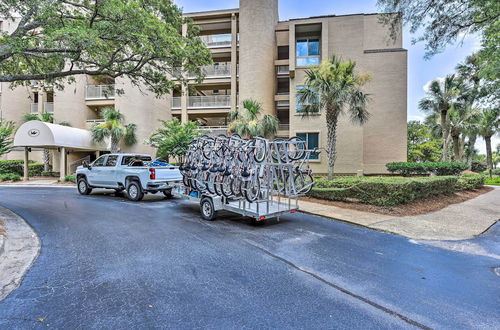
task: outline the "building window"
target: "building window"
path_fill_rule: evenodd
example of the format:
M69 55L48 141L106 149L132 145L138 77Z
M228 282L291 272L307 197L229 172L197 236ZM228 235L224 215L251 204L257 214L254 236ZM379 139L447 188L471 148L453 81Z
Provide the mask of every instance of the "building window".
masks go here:
M301 139L305 141L306 141L306 145L308 150L312 150L316 148L319 148L319 133L299 133L295 134ZM310 160L318 160L319 158L319 153L311 153L310 156Z
M305 104L309 104L309 102L305 103L302 103L300 102L300 98L299 91L305 87L303 86L296 86L296 106L295 108L297 113L301 113L305 110L303 110ZM314 112L315 114L320 112Z
M296 66L303 66L318 65L320 61L320 43L319 38L305 38L303 39L298 39L296 43Z

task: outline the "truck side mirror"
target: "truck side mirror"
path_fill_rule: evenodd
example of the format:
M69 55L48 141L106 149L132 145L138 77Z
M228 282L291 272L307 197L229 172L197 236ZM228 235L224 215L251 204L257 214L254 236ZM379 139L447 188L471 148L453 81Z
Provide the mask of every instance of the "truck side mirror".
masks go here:
M82 163L83 167L84 167L90 170L91 168L91 166L85 159Z

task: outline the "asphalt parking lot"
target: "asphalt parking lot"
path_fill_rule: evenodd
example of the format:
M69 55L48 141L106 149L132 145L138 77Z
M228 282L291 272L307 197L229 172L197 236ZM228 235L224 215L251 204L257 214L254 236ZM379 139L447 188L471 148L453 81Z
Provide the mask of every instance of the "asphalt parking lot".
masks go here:
M447 242L435 242L431 245L372 230L301 213L290 214L263 226L252 226L249 220L225 213L215 222L201 221L198 205L176 198L167 201L158 195L137 203L109 194L98 193L82 197L73 188L0 187L0 206L7 207L27 220L39 235L42 243L40 255L18 289L0 303L0 328L10 329L39 327L78 328L382 328L445 328L472 327L495 328L500 324L500 277L494 272L499 265L500 230L497 225L484 236L475 240L454 243L476 247L468 254L446 247Z

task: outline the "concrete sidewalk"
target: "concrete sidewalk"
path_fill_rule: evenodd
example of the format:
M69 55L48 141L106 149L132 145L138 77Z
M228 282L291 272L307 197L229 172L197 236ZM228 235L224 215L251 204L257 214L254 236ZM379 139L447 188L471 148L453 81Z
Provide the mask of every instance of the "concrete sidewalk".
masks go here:
M462 203L453 204L440 210L427 214L414 216L398 217L359 211L321 204L303 201L299 202L300 210L304 212L349 222L378 230L384 231L411 238L430 240L460 240L472 238L484 232L500 219L500 187L494 187L494 190Z

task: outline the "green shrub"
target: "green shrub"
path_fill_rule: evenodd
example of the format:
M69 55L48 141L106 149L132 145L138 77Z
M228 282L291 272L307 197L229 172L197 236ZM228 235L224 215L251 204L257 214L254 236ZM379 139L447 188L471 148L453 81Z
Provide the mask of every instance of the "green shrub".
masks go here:
M489 185L500 185L500 177L496 177L490 178L488 176L485 180L484 184Z
M76 175L68 175L64 177L64 181L76 183Z
M469 174L465 174L465 175L460 176L457 181L456 189L460 191L465 190L470 190L477 189L483 186L485 181L485 177L482 175Z
M14 173L23 176L24 174L24 160L0 160L0 174ZM34 161L30 160L28 164L28 172L29 176L41 176L44 168L44 164L35 163Z
M413 200L425 198L438 195L455 193L458 178L453 176L442 176L440 177L421 177L415 178L393 177L365 177L345 178L330 180L321 179L316 181L315 187L311 190L310 195L312 197L329 200L340 201L354 201L381 206L393 206L409 202Z
M495 168L497 169L492 169L492 175L498 175L496 176L500 175L500 168ZM484 175L489 175L489 171L487 170L486 170L481 173Z
M15 173L6 173L4 174L0 174L0 181L18 181L20 180L21 176Z
M58 177L60 176L60 172L48 171L42 171L41 176L48 177Z
M386 164L386 166L389 172L399 174L405 176L415 176L429 174L433 173L439 176L454 175L459 175L463 171L467 169L467 165L462 163L452 162L424 162L420 163L416 162L393 162Z
M480 173L486 170L487 169L487 165L486 162L477 160L473 160L471 166L471 171L475 172Z

